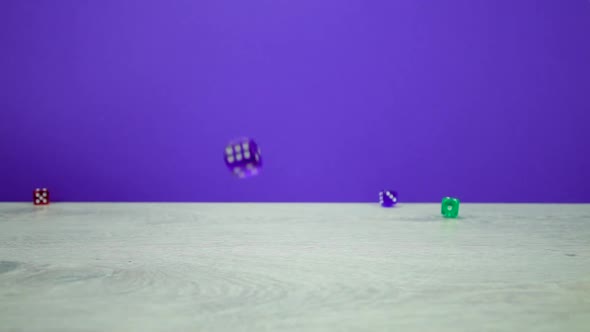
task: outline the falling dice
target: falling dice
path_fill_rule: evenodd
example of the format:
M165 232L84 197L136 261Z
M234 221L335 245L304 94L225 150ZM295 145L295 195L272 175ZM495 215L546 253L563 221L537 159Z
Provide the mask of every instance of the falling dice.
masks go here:
M456 198L449 197L445 197L442 199L441 210L441 214L446 218L455 218L458 216L459 210L459 200Z
M240 178L244 178L256 175L259 173L262 165L260 150L256 142L248 138L241 138L229 142L225 149L224 157L226 165L234 175Z
M396 191L388 190L384 190L379 192L379 201L381 206L384 207L392 207L396 204L398 199L398 195Z
M40 189L38 188L34 190L33 195L33 201L34 205L48 205L49 203L49 192L46 188Z

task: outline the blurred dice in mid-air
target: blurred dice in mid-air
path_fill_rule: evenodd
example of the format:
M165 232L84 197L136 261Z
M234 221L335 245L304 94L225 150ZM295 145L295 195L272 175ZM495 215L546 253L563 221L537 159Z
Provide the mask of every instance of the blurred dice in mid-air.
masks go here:
M240 138L231 141L226 145L224 157L226 165L233 174L239 178L247 178L259 174L262 166L262 162L259 145L255 141L249 138Z

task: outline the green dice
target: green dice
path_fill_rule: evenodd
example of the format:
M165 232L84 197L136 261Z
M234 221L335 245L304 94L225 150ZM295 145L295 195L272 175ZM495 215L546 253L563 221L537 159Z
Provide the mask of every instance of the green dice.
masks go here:
M449 197L444 197L442 200L441 210L441 214L446 218L455 218L458 216L459 210L459 200L455 198Z

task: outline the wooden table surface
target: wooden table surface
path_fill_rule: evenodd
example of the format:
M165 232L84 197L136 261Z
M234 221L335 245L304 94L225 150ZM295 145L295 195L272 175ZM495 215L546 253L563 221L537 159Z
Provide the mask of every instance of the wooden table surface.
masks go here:
M443 220L439 215L439 204L404 204L389 210L373 204L111 204L59 203L44 208L22 203L1 203L0 208L0 331L389 331L590 331L590 205L461 204L460 220Z

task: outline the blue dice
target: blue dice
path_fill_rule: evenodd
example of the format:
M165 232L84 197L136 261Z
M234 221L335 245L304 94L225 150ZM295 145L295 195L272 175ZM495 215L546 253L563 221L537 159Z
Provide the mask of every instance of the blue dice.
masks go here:
M398 195L396 191L390 190L384 190L379 192L379 201L381 206L384 207L391 207L395 206L398 200Z
M245 178L254 176L258 174L262 167L261 153L258 144L253 140L249 138L241 138L230 141L226 146L224 156L225 163L229 170L238 178Z

